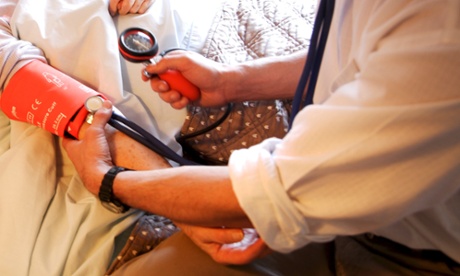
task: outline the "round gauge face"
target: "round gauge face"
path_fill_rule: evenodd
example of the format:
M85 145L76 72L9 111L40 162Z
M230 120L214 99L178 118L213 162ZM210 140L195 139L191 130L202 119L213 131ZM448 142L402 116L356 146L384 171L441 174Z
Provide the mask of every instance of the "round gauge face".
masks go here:
M144 29L140 28L131 28L126 30L120 35L119 40L119 49L122 56L129 61L134 62L147 62L157 54L159 46L154 35L148 31Z
M89 97L85 102L85 107L89 113L94 113L102 107L104 101L101 97L97 96L91 96L93 97Z
M149 52L154 46L155 41L152 40L150 36L142 32L133 32L131 33L127 33L125 37L124 38L124 45L126 46L127 50L132 51L139 54Z

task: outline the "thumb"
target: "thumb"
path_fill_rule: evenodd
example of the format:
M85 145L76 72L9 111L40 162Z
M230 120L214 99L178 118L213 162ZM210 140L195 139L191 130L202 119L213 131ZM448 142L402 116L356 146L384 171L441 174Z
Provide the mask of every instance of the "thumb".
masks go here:
M221 229L214 229L214 231L217 231L216 236L215 236L217 240L216 241L223 244L230 244L240 242L244 237L244 233L242 229L238 228L223 228Z
M110 119L112 115L112 108L113 106L110 101L104 101L103 105L102 106L94 115L92 126L100 128L104 128L107 123Z

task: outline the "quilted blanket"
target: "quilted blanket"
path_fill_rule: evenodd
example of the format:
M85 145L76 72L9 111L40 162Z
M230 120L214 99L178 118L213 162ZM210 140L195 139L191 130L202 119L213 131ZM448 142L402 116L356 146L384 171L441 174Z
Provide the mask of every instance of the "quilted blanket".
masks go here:
M316 0L240 0L236 1L225 1L215 17L201 53L208 58L218 62L232 64L270 56L277 56L286 55L307 48L309 44L316 6ZM225 164L233 150L247 147L256 144L269 137L276 137L280 138L286 134L291 101L274 100L237 103L233 104L230 114L224 121L212 130L197 136L192 135L218 120L222 117L228 107L216 108L203 108L191 106L181 132L182 144L190 157L209 164Z
M310 39L316 6L316 0L239 0L237 1L225 1L215 18L202 52L207 58L224 63L232 63L245 61L267 56L276 56L289 54L307 47Z

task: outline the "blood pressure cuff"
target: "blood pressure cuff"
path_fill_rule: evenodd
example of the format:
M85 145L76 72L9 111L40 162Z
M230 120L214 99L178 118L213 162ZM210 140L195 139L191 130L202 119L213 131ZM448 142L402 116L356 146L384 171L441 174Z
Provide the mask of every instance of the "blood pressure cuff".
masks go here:
M0 102L2 111L11 119L30 123L62 137L67 134L77 138L79 129L85 121L88 112L84 106L85 100L92 96L98 95L105 99L104 96L43 62L34 60L17 71L11 79L1 95Z

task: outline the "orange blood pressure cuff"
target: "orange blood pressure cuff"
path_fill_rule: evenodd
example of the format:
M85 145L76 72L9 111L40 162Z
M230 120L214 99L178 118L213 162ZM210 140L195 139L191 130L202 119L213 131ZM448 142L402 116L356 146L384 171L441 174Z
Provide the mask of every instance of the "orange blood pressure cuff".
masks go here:
M30 123L62 137L67 133L74 137L78 137L78 132L81 126L84 122L88 113L84 107L84 103L86 99L92 96L98 95L104 98L101 94L88 87L57 70L45 63L35 60L24 66L13 76L4 90L0 102L1 108L6 115L11 119Z

